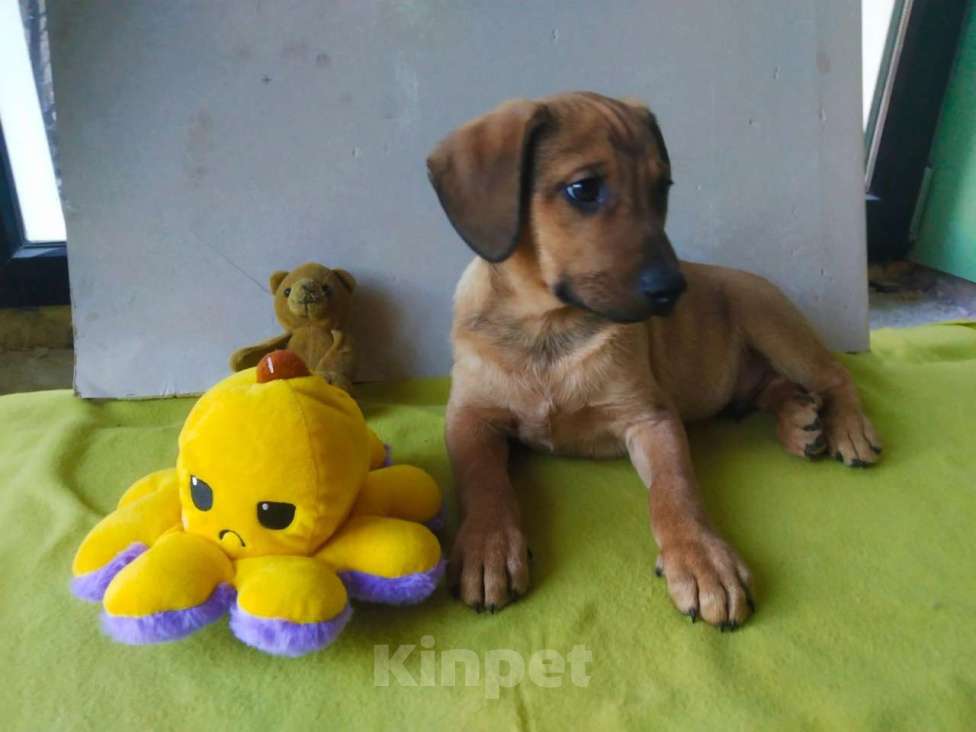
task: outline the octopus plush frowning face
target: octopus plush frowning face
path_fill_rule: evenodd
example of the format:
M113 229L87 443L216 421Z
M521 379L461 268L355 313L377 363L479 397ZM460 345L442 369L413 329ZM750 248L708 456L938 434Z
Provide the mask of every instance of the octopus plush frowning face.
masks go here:
M366 424L351 398L308 373L296 356L297 364L281 361L278 355L276 373L261 373L266 361L258 368L240 372L217 384L199 400L187 419L181 436L178 463L183 529L216 542L232 558L278 554L309 554L325 541L346 517L368 470Z

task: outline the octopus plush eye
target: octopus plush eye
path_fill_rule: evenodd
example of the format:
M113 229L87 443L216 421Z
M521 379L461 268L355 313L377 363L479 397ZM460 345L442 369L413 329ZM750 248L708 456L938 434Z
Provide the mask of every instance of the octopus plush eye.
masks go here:
M257 517L260 524L266 528L274 530L279 530L287 528L292 522L295 514L295 505L288 503L280 502L262 501L257 504Z
M192 501L195 507L202 511L207 511L211 509L213 504L213 492L210 486L205 482L197 477L191 475L190 482L190 491Z

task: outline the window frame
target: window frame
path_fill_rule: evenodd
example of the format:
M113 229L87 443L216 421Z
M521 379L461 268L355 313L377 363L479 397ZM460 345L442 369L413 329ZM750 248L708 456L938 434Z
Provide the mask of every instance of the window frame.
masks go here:
M19 159L18 176L15 177L12 159L7 146L7 139L21 140L29 155L38 155L45 145L50 156L50 141L45 130L38 131L31 127L36 116L43 127L43 113L40 108L39 94L30 99L23 96L36 93L37 85L26 37L12 41L10 37L18 35L21 26L12 19L21 19L21 8L17 0L0 0L2 11L6 73L15 75L7 78L9 93L0 102L0 177L0 307L61 305L70 303L66 243L64 239L63 210L59 202L53 159L39 169L30 170L30 160ZM39 191L30 188L30 211L34 217L42 216L44 220L32 221L31 228L25 225L17 184L25 185L43 185ZM41 7L33 1L26 6L37 14ZM38 238L43 241L28 240L28 229Z
M40 245L29 242L25 239L4 140L0 130L0 219L0 307L22 307L52 305L65 305L70 303L66 243L60 242Z

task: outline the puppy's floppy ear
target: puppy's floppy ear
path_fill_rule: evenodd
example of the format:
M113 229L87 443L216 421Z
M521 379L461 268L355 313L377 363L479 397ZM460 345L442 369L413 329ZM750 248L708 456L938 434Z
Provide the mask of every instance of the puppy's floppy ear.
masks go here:
M276 294L278 288L282 282L287 276L289 273L286 271L276 271L270 276L269 283L270 291L272 295Z
M633 97L625 97L620 100L636 110L641 114L646 116L648 124L659 150L663 162L670 166L670 158L663 136L655 115L651 111L648 106L641 101Z
M351 293L356 287L356 280L349 272L342 269L332 269L333 272L347 291Z
M513 100L503 104L491 112L462 126L438 144L427 160L428 175L443 208L453 226L464 240L478 255L491 262L500 262L510 256L515 249L527 196L526 179L531 170L531 150L534 135L549 116L544 105L527 100Z

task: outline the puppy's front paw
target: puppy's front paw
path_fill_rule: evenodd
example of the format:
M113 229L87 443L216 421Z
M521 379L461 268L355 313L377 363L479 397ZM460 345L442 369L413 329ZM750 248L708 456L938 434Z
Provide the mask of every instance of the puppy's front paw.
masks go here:
M486 610L494 613L527 592L529 583L528 552L524 536L514 517L498 517L470 516L463 523L455 540L448 567L448 586L463 602L479 612Z
M751 581L749 571L744 563L727 543L711 533L701 532L697 535L666 543L662 547L657 563L657 572L666 578L669 593L676 607L694 621L699 617L722 630L733 630L746 621L754 609L749 587Z
M849 467L867 467L879 461L882 450L881 441L869 419L858 410L837 410L827 410L824 421L824 428L829 454Z

